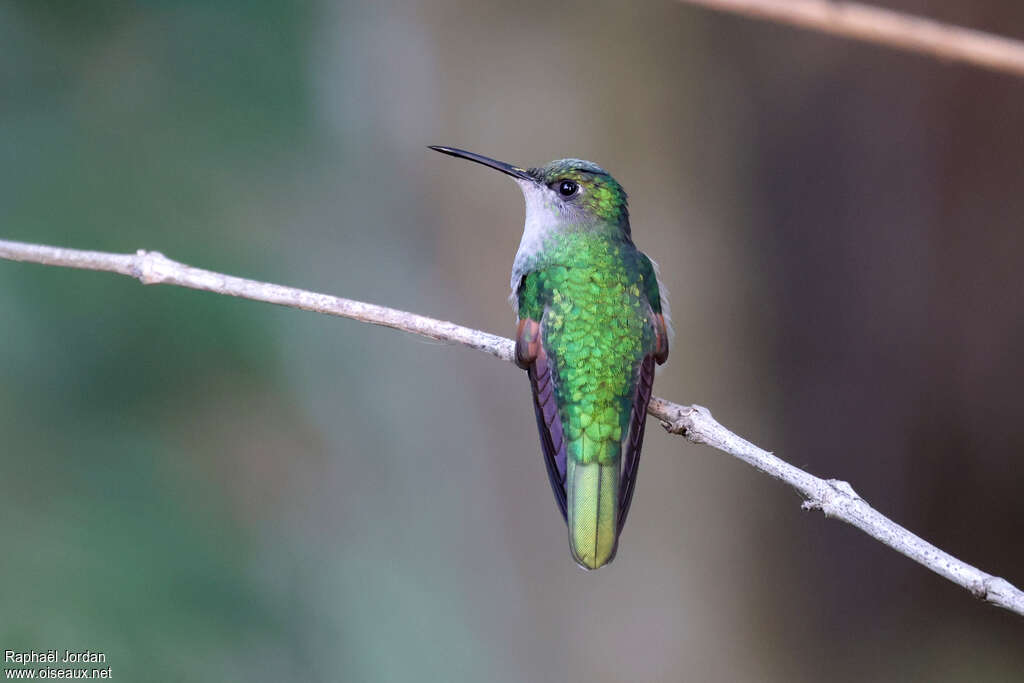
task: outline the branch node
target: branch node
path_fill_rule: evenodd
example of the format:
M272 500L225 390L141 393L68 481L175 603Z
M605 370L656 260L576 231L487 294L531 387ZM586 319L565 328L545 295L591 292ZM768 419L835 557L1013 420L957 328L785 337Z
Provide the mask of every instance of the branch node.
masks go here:
M816 499L806 499L801 505L801 509L804 510L809 511L822 508L822 504Z
M823 480L824 486L818 486L817 491L801 504L801 510L821 510L825 516L831 518L836 517L844 519L844 507L851 503L864 501L847 481L835 479Z
M970 582L968 588L972 595L977 598L982 600L986 600L988 599L991 586L991 578L978 581Z
M858 500L862 500L849 483L845 481L836 479L826 480L831 486L852 499Z
M695 417L703 413L707 418L711 417L710 411L704 407L696 405L690 406L677 406L671 421L661 420L660 424L668 433L679 435L696 444L708 444L700 430L694 429Z
M700 405L678 405L672 420L662 420L662 427L671 434L678 434L695 443L702 443L694 440L693 425L693 414ZM706 411L709 409L702 409Z
M143 285L159 284L165 281L167 270L163 267L171 262L161 252L138 249L131 265L131 275L140 281Z

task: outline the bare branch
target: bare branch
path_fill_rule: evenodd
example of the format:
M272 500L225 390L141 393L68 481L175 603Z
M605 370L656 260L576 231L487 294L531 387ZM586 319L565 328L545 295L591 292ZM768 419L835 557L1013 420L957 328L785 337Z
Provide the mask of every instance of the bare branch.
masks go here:
M681 435L692 443L708 445L740 459L754 468L792 486L805 500L804 509L820 509L826 515L846 522L990 603L1024 615L1024 593L1002 578L995 577L961 561L915 535L870 507L845 481L821 479L791 465L724 428L702 405L683 406L660 398L652 398L648 413L660 420L669 433ZM118 254L68 249L0 240L0 258L57 266L113 272L136 278L144 284L170 284L354 319L481 350L506 361L512 361L513 341L469 328L407 312L313 292L236 277L191 267L171 260L156 252L139 251L134 254Z
M134 254L118 254L61 248L0 240L0 258L12 260L117 273L138 279L144 284L169 284L338 316L409 332L441 341L453 342L489 353L510 362L514 353L512 340L454 324L386 307L299 289L236 277L192 267L167 259L161 252L139 250Z
M942 23L932 20L852 2L836 0L679 0L682 2L815 30L954 61L959 61L1024 77L1024 42Z

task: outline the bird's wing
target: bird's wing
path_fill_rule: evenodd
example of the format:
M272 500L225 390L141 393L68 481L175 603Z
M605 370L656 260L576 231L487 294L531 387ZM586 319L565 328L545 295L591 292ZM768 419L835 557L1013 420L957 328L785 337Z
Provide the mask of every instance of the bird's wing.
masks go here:
M515 359L517 364L528 371L534 403L535 412L545 463L551 486L563 518L567 517L565 481L566 477L566 445L554 390L554 384L548 357L541 342L540 323L532 318L522 318L519 322L516 343Z
M668 331L664 317L660 312L656 313L652 312L652 321L655 333L654 351L642 360L638 374L632 412L623 456L620 493L619 528L620 533L625 523L634 490L639 461L643 443L647 410L652 393L655 364L663 364L667 359L669 350Z
M620 533L626 520L632 499L643 442L648 404L651 396L654 377L655 355L648 355L642 360L639 371L631 416L623 455L619 503L618 526Z

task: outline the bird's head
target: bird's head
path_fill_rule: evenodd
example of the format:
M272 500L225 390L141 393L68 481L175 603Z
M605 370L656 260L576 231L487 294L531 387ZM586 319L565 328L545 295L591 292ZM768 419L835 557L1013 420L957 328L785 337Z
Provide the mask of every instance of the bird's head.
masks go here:
M500 171L512 177L521 186L526 202L526 224L551 229L609 230L619 232L629 240L630 234L626 193L618 182L605 170L593 162L572 158L553 161L543 166L532 168L522 168L467 151L448 147L430 146L435 151L475 162Z

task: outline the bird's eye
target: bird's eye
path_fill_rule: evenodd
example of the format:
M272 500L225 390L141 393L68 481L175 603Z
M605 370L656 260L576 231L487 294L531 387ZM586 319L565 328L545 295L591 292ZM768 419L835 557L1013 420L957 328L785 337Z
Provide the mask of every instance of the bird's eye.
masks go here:
M558 188L559 193L564 197L571 197L579 191L579 186L576 182L569 180L564 180L559 183Z

